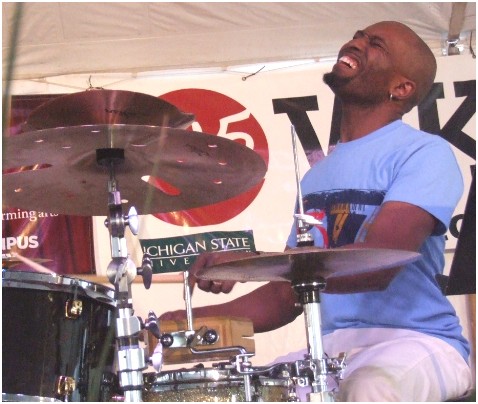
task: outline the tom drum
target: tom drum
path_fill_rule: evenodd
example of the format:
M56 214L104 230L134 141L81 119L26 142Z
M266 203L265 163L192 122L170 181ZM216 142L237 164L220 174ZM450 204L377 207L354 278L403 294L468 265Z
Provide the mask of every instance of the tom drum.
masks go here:
M115 308L114 291L104 286L64 276L3 270L2 278L2 401L108 401L114 393L115 379L113 368L115 353Z

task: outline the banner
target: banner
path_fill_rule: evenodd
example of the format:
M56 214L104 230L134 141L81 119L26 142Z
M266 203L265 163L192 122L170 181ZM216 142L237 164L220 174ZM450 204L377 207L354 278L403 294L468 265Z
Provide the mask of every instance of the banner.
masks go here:
M29 266L14 259L11 253L15 253L35 261L58 274L95 274L95 262L92 217L59 215L54 212L39 212L35 210L35 201L31 200L31 211L2 206L2 267L14 270L32 270ZM13 96L11 100L11 116L9 128L9 136L19 135L23 130L22 126L32 111L41 104L57 96L55 95L28 95L24 96ZM48 184L45 184L45 192L48 192ZM8 195L3 195L3 200L8 199ZM4 148L3 153L9 153Z
M214 232L195 234L186 236L157 239L140 240L143 251L149 256L153 263L153 274L161 273L178 272L188 270L199 254L207 252L234 251L238 251L255 252L254 238L252 231L237 231L235 232Z
M301 177L308 168L327 155L339 139L340 108L331 90L322 81L323 74L331 70L333 62L259 72L253 76L231 72L185 75L164 75L154 73L75 75L52 78L46 83L17 83L13 90L17 93L24 91L44 92L80 90L89 79L97 87L138 92L161 98L186 112L195 114L196 120L189 129L215 136L220 136L240 143L255 151L267 164L267 171L263 180L244 193L218 203L187 210L178 210L160 214L142 215L142 206L135 206L140 216L139 234L135 236L126 231L129 252L138 264L146 248L140 244L145 240L166 240L216 232L239 232L252 231L254 244L259 251L282 252L293 222L293 212L296 201L297 186L291 135L291 124L295 127L298 138L298 173ZM470 55L437 57L438 69L433 90L425 101L404 116L403 121L413 126L442 137L449 142L461 169L465 186L465 191L455 211L447 235L446 249L453 252L459 235L468 193L472 182L472 169L476 163L476 62ZM94 217L95 259L97 273L104 274L111 258L109 233L104 224L104 217ZM249 175L246 169L236 175Z

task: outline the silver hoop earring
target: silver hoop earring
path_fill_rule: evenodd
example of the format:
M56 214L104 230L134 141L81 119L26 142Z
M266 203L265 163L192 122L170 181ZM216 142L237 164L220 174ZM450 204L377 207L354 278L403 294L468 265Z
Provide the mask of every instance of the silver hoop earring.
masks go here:
M390 93L390 96L389 100L392 101L394 100L393 95L394 94Z

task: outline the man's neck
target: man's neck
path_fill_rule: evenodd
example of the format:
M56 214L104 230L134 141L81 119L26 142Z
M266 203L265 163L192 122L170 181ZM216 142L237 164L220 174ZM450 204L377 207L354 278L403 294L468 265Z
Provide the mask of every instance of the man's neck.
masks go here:
M340 142L346 142L358 139L367 135L381 128L398 119L401 119L401 115L392 110L386 105L382 104L371 107L362 107L354 105L343 105L342 110L340 133Z

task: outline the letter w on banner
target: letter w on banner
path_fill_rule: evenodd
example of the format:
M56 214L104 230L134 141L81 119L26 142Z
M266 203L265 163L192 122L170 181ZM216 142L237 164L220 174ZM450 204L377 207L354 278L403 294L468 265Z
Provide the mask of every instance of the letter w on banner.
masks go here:
M36 260L44 266L59 274L86 274L95 273L93 233L93 224L92 217L65 215L60 215L53 212L40 212L35 210L35 201L31 200L31 209L22 209L2 206L2 267L14 270L32 270L26 264L15 262L11 257L12 253L16 253L30 259ZM26 96L12 96L11 101L11 113L8 132L9 137L22 133L22 125L35 108L59 95L28 95ZM49 192L47 183L44 192ZM7 199L9 195L3 195L3 200ZM8 153L7 149L2 153Z

